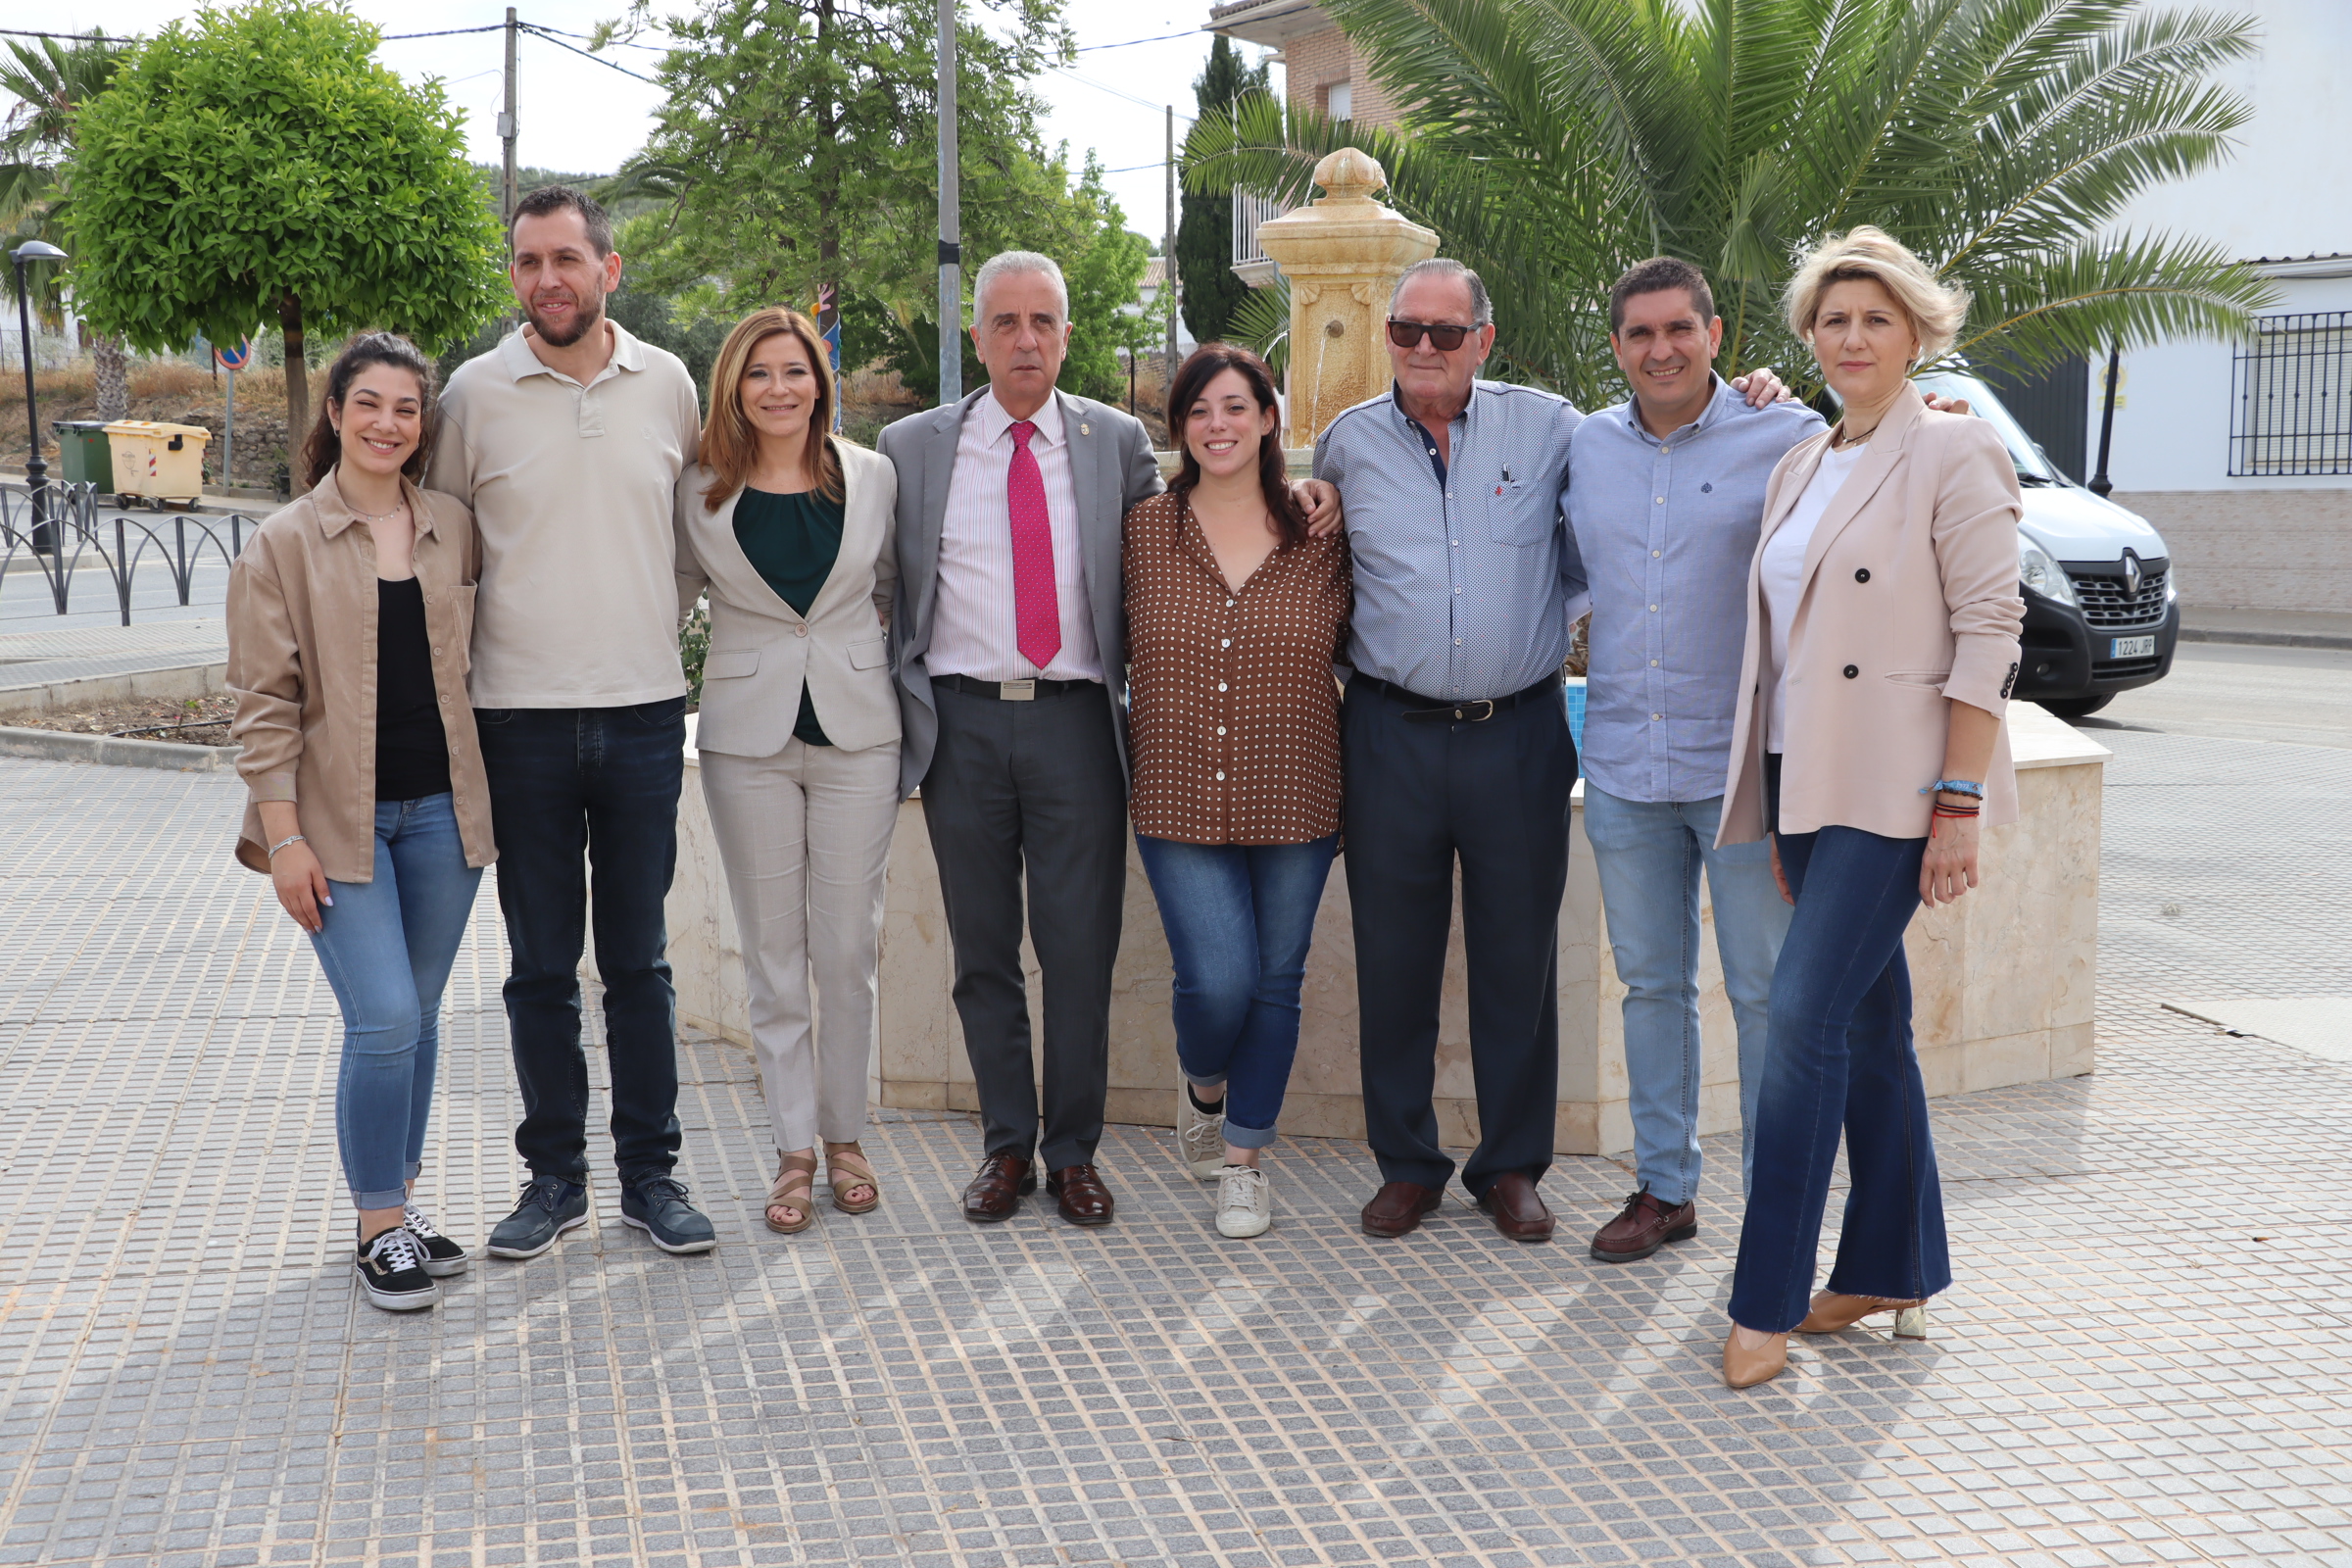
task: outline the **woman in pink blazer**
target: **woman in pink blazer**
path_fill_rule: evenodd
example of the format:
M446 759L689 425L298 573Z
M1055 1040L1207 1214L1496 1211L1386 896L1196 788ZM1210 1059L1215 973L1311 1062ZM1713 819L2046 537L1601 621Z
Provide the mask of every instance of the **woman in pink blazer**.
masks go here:
M1895 1310L1897 1336L1925 1337L1925 1299L1950 1283L1945 1236L1924 1087L1914 1051L1903 934L1918 905L1954 901L1977 882L1979 825L2015 819L2015 789L2001 717L2019 661L2018 479L2000 439L1984 420L1928 410L1908 375L1948 350L1968 301L1887 234L1867 225L1826 240L1803 262L1786 296L1790 327L1807 340L1844 410L1840 423L1793 448L1773 473L1750 579L1747 637L1720 843L1773 837L1775 869L1796 910L1775 972L1750 1191L1733 1288L1723 1375L1735 1389L1765 1382L1786 1367L1788 1332L1835 1333L1877 1311ZM1842 1126L1852 1184L1829 1289L1812 1294L1819 1234Z

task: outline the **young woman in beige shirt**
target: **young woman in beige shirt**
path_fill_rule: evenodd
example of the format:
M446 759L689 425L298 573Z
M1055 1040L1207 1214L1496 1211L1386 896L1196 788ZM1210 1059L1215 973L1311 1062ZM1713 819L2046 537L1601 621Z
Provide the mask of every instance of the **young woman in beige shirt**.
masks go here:
M238 697L232 727L251 800L235 853L244 865L270 874L279 904L312 940L346 1025L336 1100L338 1143L359 1224L354 1268L368 1300L389 1310L416 1310L439 1301L438 1279L464 1271L468 1256L410 1200L422 1157L436 1066L438 1008L492 847L486 793L466 683L477 554L470 511L452 497L417 487L431 416L432 368L410 342L384 332L356 337L328 369L319 414L299 460L311 492L267 519L234 564L227 594L228 682Z

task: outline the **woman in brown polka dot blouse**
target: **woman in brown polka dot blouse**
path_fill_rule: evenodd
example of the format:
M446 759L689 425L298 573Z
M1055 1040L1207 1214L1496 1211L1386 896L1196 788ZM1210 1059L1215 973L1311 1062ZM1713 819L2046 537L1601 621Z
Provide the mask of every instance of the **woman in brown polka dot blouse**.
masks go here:
M1169 393L1169 427L1182 438L1181 469L1168 491L1133 508L1123 524L1135 828L1175 961L1174 1014L1184 1085L1178 1096L1179 1152L1197 1177L1218 1176L1217 1229L1226 1237L1255 1237L1270 1227L1271 1206L1259 1153L1271 1145L1297 1044L1303 966L1341 825L1339 705L1331 664L1345 648L1352 586L1345 533L1313 538L1286 481L1274 386L1264 363L1245 349L1210 343L1182 365Z

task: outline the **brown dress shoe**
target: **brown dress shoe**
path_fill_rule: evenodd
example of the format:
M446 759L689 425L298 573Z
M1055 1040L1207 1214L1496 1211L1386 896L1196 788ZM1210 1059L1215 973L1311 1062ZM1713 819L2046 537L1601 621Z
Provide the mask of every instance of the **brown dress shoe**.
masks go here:
M1035 1190L1036 1182L1031 1160L1004 1152L987 1155L962 1195L962 1215L968 1220L985 1224L1005 1220L1017 1211L1020 1197Z
M1591 1248L1592 1258L1617 1264L1648 1257L1666 1244L1688 1240L1697 1235L1695 1200L1677 1205L1668 1205L1644 1190L1629 1197L1622 1211L1595 1234Z
M1060 1216L1071 1225L1098 1226L1110 1223L1114 1216L1114 1200L1092 1163L1080 1163L1052 1172L1047 1176L1047 1191L1057 1198Z
M1424 1215L1436 1210L1442 1204L1444 1189L1400 1181L1386 1183L1360 1212L1362 1228L1368 1234L1381 1237L1399 1237L1419 1227Z
M1556 1220L1538 1195L1535 1183L1522 1172L1507 1172L1496 1177L1486 1194L1478 1199L1478 1206L1492 1217L1498 1232L1510 1240L1532 1243L1548 1242Z

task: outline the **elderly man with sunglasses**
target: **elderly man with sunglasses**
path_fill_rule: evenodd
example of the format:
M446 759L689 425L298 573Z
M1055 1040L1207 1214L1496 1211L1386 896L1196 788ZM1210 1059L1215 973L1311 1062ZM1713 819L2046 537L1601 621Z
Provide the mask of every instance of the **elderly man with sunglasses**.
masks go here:
M1477 378L1496 337L1490 299L1475 271L1441 258L1408 269L1393 294L1388 329L1392 391L1340 414L1317 441L1314 474L1339 486L1354 557L1354 600L1343 722L1348 884L1353 912L1362 1089L1368 1135L1385 1183L1361 1213L1367 1234L1401 1237L1439 1206L1455 1165L1443 1150L1433 1100L1441 994L1457 860L1462 890L1471 1054L1481 1140L1461 1170L1464 1186L1506 1238L1548 1241L1554 1219L1536 1191L1553 1151L1557 1062L1556 948L1577 760L1560 688L1573 623L1589 603L1583 566L1562 514L1571 439L1582 415L1554 393ZM1761 371L1742 390L1759 405L1779 395L1779 382Z

